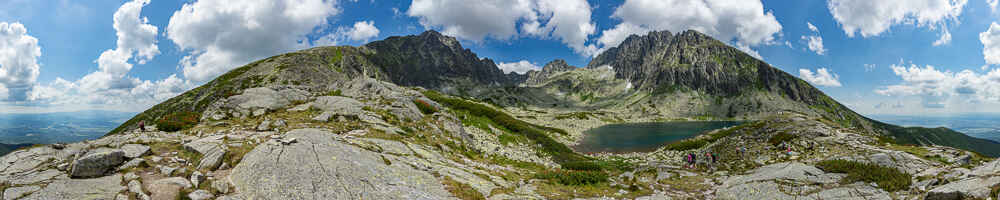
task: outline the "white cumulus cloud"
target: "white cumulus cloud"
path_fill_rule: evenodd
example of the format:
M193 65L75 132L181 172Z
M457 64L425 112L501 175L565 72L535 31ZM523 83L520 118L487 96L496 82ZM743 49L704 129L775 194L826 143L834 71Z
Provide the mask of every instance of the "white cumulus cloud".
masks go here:
M799 74L802 79L812 84L821 86L838 87L842 86L838 79L840 77L831 72L826 68L818 68L815 73L808 69L799 69Z
M549 36L558 38L577 53L582 55L591 56L597 54L597 47L593 45L586 45L589 36L596 32L596 25L591 22L591 7L587 1L583 0L539 0L537 3L537 11L539 15L539 19L530 23L536 25L540 24L543 19L548 21L545 25L531 31L526 31L528 33L545 37Z
M819 29L810 22L806 22L806 26L810 28L808 29L817 35L802 36L802 40L806 40L806 45L810 51L816 52L816 54L822 55L826 53L826 48L823 47L823 37L819 35Z
M139 16L144 5L149 4L149 0L137 0L124 3L113 15L113 26L118 37L116 49L104 50L96 61L100 70L84 76L80 81L79 86L87 92L92 92L110 89L124 89L131 88L140 82L137 78L128 77L127 73L134 67L129 61L135 56L138 63L145 63L159 53L155 38L158 28L148 23L147 18Z
M863 64L865 71L868 72L874 71L874 70L877 66L874 64Z
M819 34L818 28L809 22L807 22L807 26L810 31L818 35L806 36L801 36L801 39L806 41L808 49L820 55L824 55L826 51L825 47L824 49L823 38Z
M812 24L810 23L812 22L807 22L807 25L808 29L812 31L813 32L819 32L818 28Z
M0 101L8 100L17 101L25 101L39 74L40 65L38 63L38 59L41 55L41 50L38 44L38 39L27 34L27 29L21 24L17 22L10 23L6 22L0 22Z
M159 54L159 50L156 44L156 35L158 32L158 28L150 24L149 25L147 17L140 17L141 8L151 2L148 0L138 0L123 4L114 14L113 19L113 27L116 31L117 41L117 47L120 49L128 49L137 53L137 63L142 64L152 59L155 55Z
M876 90L876 93L889 96L915 96L920 97L924 107L931 108L943 108L949 105L1000 101L1000 69L995 69L982 74L977 73L971 70L963 70L959 72L941 71L930 65L922 67L913 64L909 66L901 65L891 65L893 72L902 79L902 83L886 86Z
M180 64L185 78L197 82L207 81L225 72L259 58L310 46L306 36L327 23L328 18L340 13L335 1L319 0L246 0L238 1L216 0L199 0L192 3L187 3L172 15L166 29L167 37L188 54L182 58Z
M981 42L984 46L983 50L984 58L987 64L1000 64L1000 24L993 22L990 26L987 31L979 33L979 38Z
M522 60L517 62L507 63L502 62L498 64L498 66L504 73L508 73L513 72L520 74L524 74L529 71L534 70L541 70L541 66L539 66L535 64L525 60Z
M445 0L414 0L406 13L410 16L419 18L420 24L428 29L439 28L443 34L467 40L480 41L489 38L500 40L507 40L524 36L533 36L545 39L551 38L558 39L579 54L584 55L592 55L597 53L597 47L593 45L587 45L588 37L596 32L596 26L591 20L592 8L586 0L507 0L485 1Z
M736 45L753 46L772 43L780 33L782 26L770 11L764 10L763 4L758 0L733 1L729 0L626 0L622 5L616 8L612 17L623 21L612 29L603 31L598 42L603 49L616 46L628 36L632 34L643 35L652 30L668 30L675 33L687 30L696 30L714 37L723 41L735 41ZM744 48L744 52L750 52L751 48Z
M753 57L758 59L762 59L762 57L759 53L759 52L753 49L747 45L746 44L738 43L734 45L737 49L742 51Z
M371 39L377 37L380 31L374 25L374 21L358 21L351 27L338 27L337 30L327 35L320 38L313 42L314 46L327 46L340 45L350 41L355 41L366 42Z
M957 20L968 0L828 0L828 9L838 23L849 37L854 37L855 33L859 33L863 37L877 36L898 24L914 24L919 27L940 28L945 28L943 24L950 20Z
M996 12L998 4L999 1L1000 3L1000 0L986 0L987 3L991 9L992 12Z
M808 49L814 52L819 55L824 55L826 51L823 44L823 40L821 36L802 36L801 38L802 40L806 40Z
M951 32L946 29L944 29L941 34L940 38L932 43L933 46L938 46L945 45L950 43L952 38L950 33Z
M380 32L374 25L374 21L359 21L354 24L353 28L349 33L350 39L358 41L366 41L377 36Z
M480 41L488 37L501 40L510 39L518 35L517 22L525 20L537 20L537 15L533 8L533 1L526 0L467 1L462 0L414 0L407 11L407 15L419 18L420 24L427 28L441 28L442 33L467 40Z
M62 106L68 106L79 109L142 110L195 86L192 82L178 78L175 74L158 81L143 80L127 75L133 66L132 62L143 63L153 59L159 52L156 42L157 27L149 24L145 17L140 17L142 7L148 4L149 0L137 0L124 3L115 13L113 19L113 26L118 37L116 48L104 51L96 61L99 70L91 73L74 82L59 78L47 84L37 84L32 86L28 99L34 103L55 107Z

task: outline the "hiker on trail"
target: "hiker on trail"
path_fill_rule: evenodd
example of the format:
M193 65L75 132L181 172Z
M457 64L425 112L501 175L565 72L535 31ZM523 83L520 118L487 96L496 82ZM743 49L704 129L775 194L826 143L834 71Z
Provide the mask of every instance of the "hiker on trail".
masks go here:
M692 163L692 169L697 168L697 159L696 157L697 155L693 153L689 154L691 155Z
M714 160L712 160L712 157L710 153L706 152L705 154L705 158L706 168L712 168L714 163Z
M711 160L713 165L715 164L718 159L716 154L715 153L711 153Z
M738 149L738 153L740 157L741 160L745 159L746 149L745 147L741 146Z
M144 121L140 121L138 124L140 131L140 132L145 131Z
M686 154L685 157L686 160L684 161L686 162L685 165L686 168L691 168L692 163L692 159L693 159L691 154L689 153L690 154Z

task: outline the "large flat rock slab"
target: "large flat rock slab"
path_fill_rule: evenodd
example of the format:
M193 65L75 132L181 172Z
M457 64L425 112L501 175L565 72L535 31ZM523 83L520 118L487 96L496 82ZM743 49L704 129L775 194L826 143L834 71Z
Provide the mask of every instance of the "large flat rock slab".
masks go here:
M944 200L957 199L974 198L985 199L989 197L992 187L1000 185L1000 177L991 177L987 178L970 178L949 183L935 188L929 191L924 199L931 200Z
M222 162L223 158L227 151L223 143L223 137L226 136L219 135L200 139L187 143L183 145L185 149L199 153L203 156L197 167L200 170L214 170L219 167Z
M285 138L297 138L298 142L285 145L279 145L272 143L265 143L258 146L244 157L241 163L236 166L229 177L237 193L231 196L240 199L453 199L438 180L428 172L417 170L403 163L386 164L380 154L334 140L335 134L319 129L297 129L284 134Z
M32 193L28 196L21 199L35 200L70 199L84 200L91 199L114 199L119 192L127 189L121 185L122 176L116 174L99 178L85 179L70 179L64 176L55 180L40 190Z
M124 151L117 149L110 149L103 148L94 150L86 155L74 161L70 173L70 177L81 177L85 178L102 176L114 170L119 165L125 161Z

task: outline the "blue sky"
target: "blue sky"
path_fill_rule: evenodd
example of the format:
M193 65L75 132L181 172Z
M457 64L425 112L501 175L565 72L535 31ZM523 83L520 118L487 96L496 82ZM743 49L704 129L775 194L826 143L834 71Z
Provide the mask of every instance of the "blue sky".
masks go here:
M995 0L924 0L890 1L849 0L803 1L747 0L628 0L624 1L544 0L471 1L442 0L389 1L381 0L304 0L244 1L200 0L178 1L146 0L127 1L11 0L0 2L0 100L0 112L47 112L85 110L139 111L205 82L230 69L270 55L324 45L358 45L392 36L418 34L431 28L456 37L481 57L494 59L504 70L519 72L537 68L554 59L566 59L571 65L585 66L596 53L618 44L628 34L641 34L653 30L700 30L762 59L783 70L804 79L851 108L866 114L947 115L975 112L1000 112L1000 25L990 26L1000 20Z

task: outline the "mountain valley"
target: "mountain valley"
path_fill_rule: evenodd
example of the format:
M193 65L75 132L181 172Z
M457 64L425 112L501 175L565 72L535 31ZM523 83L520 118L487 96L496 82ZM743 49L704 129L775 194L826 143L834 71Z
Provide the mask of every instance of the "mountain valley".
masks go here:
M419 35L397 36L359 46L318 47L275 56L248 64L136 115L99 139L22 148L0 158L0 197L8 199L524 199L997 199L1000 179L1000 143L972 137L946 128L902 127L873 120L856 113L804 81L695 30L676 33L662 31L630 36L623 43L596 56L587 66L572 66L556 58L537 71L504 74L491 59L479 57L452 37L430 30ZM708 131L691 138L665 144L650 152L581 153L569 148L579 143L587 130L610 124L681 121L742 121L739 125Z

